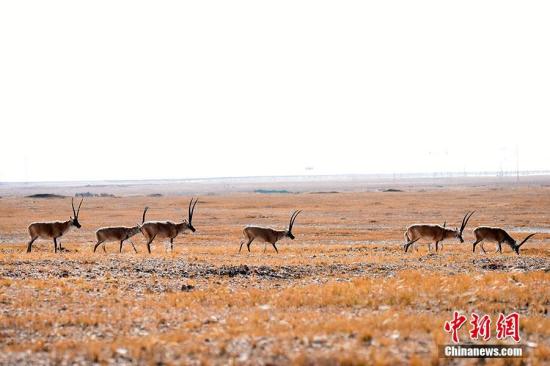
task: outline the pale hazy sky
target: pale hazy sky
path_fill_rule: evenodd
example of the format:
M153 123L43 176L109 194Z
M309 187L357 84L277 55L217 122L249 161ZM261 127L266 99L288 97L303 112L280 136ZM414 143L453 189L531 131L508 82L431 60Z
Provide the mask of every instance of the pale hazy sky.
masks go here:
M257 1L70 1L0 1L0 181L174 178L225 176L349 173L376 173L515 169L518 146L521 169L550 169L550 2L546 1Z

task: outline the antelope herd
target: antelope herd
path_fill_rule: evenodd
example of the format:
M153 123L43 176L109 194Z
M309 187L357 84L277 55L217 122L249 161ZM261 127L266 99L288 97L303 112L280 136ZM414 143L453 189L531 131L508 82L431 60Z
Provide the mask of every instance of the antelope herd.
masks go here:
M96 232L97 241L94 247L93 253L101 243L105 252L105 242L115 241L119 243L119 252L122 252L123 243L128 240L137 254L134 243L129 239L141 232L145 238L148 251L151 254L151 244L156 239L169 239L171 251L173 251L173 242L176 237L188 230L192 232L196 231L192 224L193 216L198 199L191 199L188 209L188 218L177 223L170 221L144 221L149 207L144 208L141 224L129 227L125 226L107 227L100 228ZM475 211L465 213L460 228L452 229L446 228L446 221L443 225L415 224L408 227L404 234L405 242L403 246L404 252L421 239L429 240L427 249L431 252L431 243L435 243L435 250L439 252L439 244L448 239L457 239L464 244L463 234L464 230ZM32 246L36 239L52 239L54 244L54 252L62 250L60 238L73 227L80 229L81 225L78 220L83 198L75 211L74 199L71 199L73 215L67 221L44 222L34 222L29 225L28 230L31 238L27 246L27 253L31 252ZM240 243L239 254L245 242L250 253L250 244L255 240L265 243L264 252L266 251L267 244L271 244L278 254L276 243L284 238L295 239L292 230L296 217L303 211L297 210L291 214L288 229L278 230L266 227L252 226L246 226L243 230L243 239ZM472 230L475 237L473 245L473 252L475 252L476 246L481 243L481 247L484 253L483 241L494 242L498 245L497 252L502 253L502 243L508 244L519 256L521 246L536 234L529 234L519 245L503 228L480 226Z

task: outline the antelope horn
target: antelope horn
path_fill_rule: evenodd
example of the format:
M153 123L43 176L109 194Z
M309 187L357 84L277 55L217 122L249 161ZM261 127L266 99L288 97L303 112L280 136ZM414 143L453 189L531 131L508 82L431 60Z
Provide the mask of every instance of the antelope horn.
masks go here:
M76 212L76 218L78 218L79 213L81 206L83 202L83 198L82 198L80 203Z
M476 211L471 211L473 212L467 212L467 213L464 217L462 223L460 231L462 233L467 224L471 217L475 212Z
M146 212L148 211L149 207L146 206L144 209L142 217L142 226L145 220Z
M468 217L465 222L465 228L468 223L470 219L476 211L474 211L476 210L472 211Z
M293 225L295 217L296 217L299 212L299 210L297 210L293 212L290 219L290 224Z
M302 212L302 210L296 210L291 216L291 217L289 225L289 231L291 231L295 220L298 215L298 214Z
M518 246L517 244L517 248L521 247L525 242L535 235L537 234L535 233L533 234L531 234L526 237Z
M76 214L74 206L74 199L72 196L71 201L72 208L73 214L73 218L76 218Z
M198 201L198 198L196 198L194 204L193 202L193 198L192 198L189 204L188 212L189 224L191 224L193 215L194 214L194 210L196 205Z

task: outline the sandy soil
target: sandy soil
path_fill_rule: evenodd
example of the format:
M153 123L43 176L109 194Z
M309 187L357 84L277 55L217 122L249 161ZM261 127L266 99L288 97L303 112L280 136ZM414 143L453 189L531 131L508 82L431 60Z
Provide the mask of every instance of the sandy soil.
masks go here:
M550 362L550 188L545 184L510 186L426 187L409 192L371 192L271 194L236 193L201 196L193 222L198 232L177 237L174 252L167 252L163 242L154 243L152 255L147 254L142 235L134 237L139 254L135 254L128 243L119 255L117 243L108 243L105 252L92 253L96 228L109 225L132 225L138 222L144 205L150 206L148 219L180 220L185 215L189 196L86 198L81 213L82 229L69 232L61 241L68 251L54 255L52 242L36 241L31 254L24 253L28 239L26 228L33 220L66 220L70 214L70 199L32 199L15 196L0 198L0 364L160 364L476 364L476 360L450 361L438 358L437 345L450 343L442 327L454 311L487 313L494 317L500 312L520 312L522 343L528 345L524 364L536 365ZM439 253L428 252L426 243L418 244L418 251L402 253L403 233L407 225L419 222L458 225L467 210L477 210L466 230L465 244L450 240ZM253 242L251 252L237 253L243 227L248 223L283 228L292 210L304 209L295 226L296 240L280 242L279 253ZM529 232L540 232L516 255L506 246L503 254L494 254L495 244L485 244L488 254L471 253L472 229L479 224L505 227L514 237L522 238ZM486 364L503 364L503 360L489 360Z

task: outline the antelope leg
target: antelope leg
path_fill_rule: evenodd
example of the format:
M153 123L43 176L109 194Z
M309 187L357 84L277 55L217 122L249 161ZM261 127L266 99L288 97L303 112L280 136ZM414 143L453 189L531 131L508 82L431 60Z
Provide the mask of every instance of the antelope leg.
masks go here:
M98 241L95 245L93 251L95 253L98 246L102 243L104 242L99 240Z
M409 241L409 242L405 244L405 252L407 252L410 246L414 244L415 242L419 240L420 239L415 239L417 240Z
M475 254L476 245L480 243L480 241L481 243L483 239L479 240L476 240L473 244L473 251ZM481 244L482 250L483 248L483 244Z
M134 244L130 239L129 241L131 244L136 254L137 253L138 253L136 248Z
M34 237L33 239L32 237L30 241L29 241L27 249L27 253L30 253L32 249L32 245L37 238L38 237Z
M150 255L151 253L151 244L155 238L156 237L156 233L147 243L147 248Z

